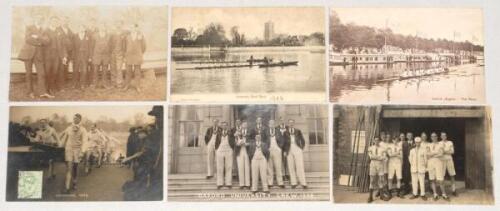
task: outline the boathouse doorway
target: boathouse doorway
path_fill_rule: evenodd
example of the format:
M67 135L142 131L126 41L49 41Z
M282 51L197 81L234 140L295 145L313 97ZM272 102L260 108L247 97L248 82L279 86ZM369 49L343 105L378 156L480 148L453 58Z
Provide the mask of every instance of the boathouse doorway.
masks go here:
M461 117L447 118L436 118L425 116L420 117L408 118L382 118L382 130L391 131L411 132L416 136L420 136L421 132L426 132L430 140L430 133L444 131L447 133L448 139L453 141L454 145L455 153L453 157L456 171L456 180L464 182L467 189L483 189L488 188L486 165L487 165L484 154L488 152L485 133L484 120L481 118L465 118ZM449 179L448 174L445 179Z

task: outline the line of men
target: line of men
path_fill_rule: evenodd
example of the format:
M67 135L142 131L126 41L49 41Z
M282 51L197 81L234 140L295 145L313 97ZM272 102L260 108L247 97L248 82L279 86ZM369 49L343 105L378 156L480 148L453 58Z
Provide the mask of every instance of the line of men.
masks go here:
M235 127L230 129L227 122L222 122L219 127L219 120L215 119L212 127L208 128L205 135L205 143L207 147L207 179L214 177L214 169L213 164L216 160L216 180L217 190L224 187L232 188L232 178L233 160L236 156L239 184L239 189L250 189L254 194L258 192L259 182L259 178L263 193L269 193L269 188L274 186L274 178L276 178L276 184L281 188L285 188L283 179L285 168L288 170L291 187L294 188L299 184L306 190L307 184L305 176L303 154L305 143L301 130L295 128L295 120L290 119L287 126L282 119L279 125L276 125L275 120L269 120L268 125L264 125L261 117L256 117L255 128L249 128L248 123L244 120L235 120Z
M426 193L426 173L431 187L434 201L439 200L440 196L446 201L450 201L445 188L444 180L446 172L450 177L451 183L452 195L457 196L455 181L456 174L453 160L454 148L453 142L448 139L446 132L440 132L440 138L436 132L431 133L431 140L429 141L426 133L423 131L419 137L413 137L412 133L395 135L391 137L390 133L380 132L380 138L375 137L371 145L368 150L368 154L370 159L369 173L370 177L370 189L368 201L369 203L373 202L373 191L378 188L378 196L384 200L390 200L392 197L392 192L397 192L397 195L402 199L411 188L412 194L411 199L415 199L420 196L423 200L427 200ZM396 179L396 188L394 188L394 179ZM441 193L438 192L438 186Z
M34 15L33 25L28 25L25 31L24 44L17 58L25 63L25 78L29 97L34 98L37 91L39 98L54 98L56 93L64 89L70 83L74 89L99 88L121 88L125 90L133 88L140 92L138 81L141 76L141 66L143 62L143 55L146 49L146 42L138 24L132 24L131 30L125 30L123 20L116 20L111 31L105 23L96 24L94 19L88 26L81 22L74 33L69 26L69 18L64 18L62 22L57 16L50 17L47 25L42 15ZM37 85L35 91L32 78L34 65L37 75L36 80ZM72 82L68 81L69 77L69 63L72 63Z
M111 140L102 130L98 128L96 124L92 125L88 132L81 124L82 115L75 113L72 124L59 134L55 130L47 119L39 119L40 128L36 133L34 137L28 136L31 142L43 144L51 146L64 148L64 159L66 163L67 170L66 171L65 188L64 193L68 193L72 190L76 190L78 170L78 165L82 160L84 164L85 173L89 174L91 169L91 163L92 159L97 164L96 167L100 167L104 161L110 154L108 145L110 144ZM54 151L48 151L48 179L54 179L55 176L53 163L57 155Z

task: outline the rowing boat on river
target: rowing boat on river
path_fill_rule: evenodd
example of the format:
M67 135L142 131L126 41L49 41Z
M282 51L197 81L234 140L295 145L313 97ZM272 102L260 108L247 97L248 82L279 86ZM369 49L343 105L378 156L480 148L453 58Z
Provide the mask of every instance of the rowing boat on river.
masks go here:
M298 61L292 61L290 62L279 62L273 63L263 64L257 65L260 67L258 68L273 67L279 67L290 66L297 65L298 63Z

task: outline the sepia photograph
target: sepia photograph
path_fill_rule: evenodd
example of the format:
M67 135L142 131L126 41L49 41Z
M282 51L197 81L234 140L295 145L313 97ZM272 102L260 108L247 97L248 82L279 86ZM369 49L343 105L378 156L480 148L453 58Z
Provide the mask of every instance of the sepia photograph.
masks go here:
M163 106L18 106L10 107L10 113L7 162L6 201L161 201L163 197Z
M492 120L490 108L484 106L376 105L371 106L333 105L333 197L335 203L419 204L438 204L493 205L495 201L493 187L493 168L491 124Z
M166 6L13 6L11 22L12 27L11 41L10 90L9 97L11 101L153 101L166 100L168 32L168 10Z
M330 21L329 47L330 101L341 103L385 103L450 104L479 104L485 102L484 46L483 12L481 8L408 8L331 8L329 17Z
M172 46L171 61L170 99L175 102L228 102L232 101L245 102L317 102L326 100L325 11L323 7L250 7L248 8L172 8L172 23L171 42Z
M169 107L168 180L168 201L198 202L203 201L329 201L330 197L328 106L320 104L298 105L254 104L250 105L173 105Z

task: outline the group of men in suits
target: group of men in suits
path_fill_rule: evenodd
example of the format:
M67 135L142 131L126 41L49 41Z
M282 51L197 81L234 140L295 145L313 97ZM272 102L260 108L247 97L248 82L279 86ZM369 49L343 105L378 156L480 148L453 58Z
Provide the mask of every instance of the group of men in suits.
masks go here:
M51 16L46 24L42 15L34 15L33 24L26 26L24 43L17 58L24 62L28 95L32 98L38 97L43 98L54 98L57 93L69 86L75 89L98 88L119 88L125 90L132 88L139 89L136 83L141 75L141 65L143 61L143 55L146 49L146 43L144 37L137 24L133 24L127 31L122 20L118 20L110 26L105 23L96 24L95 20L91 20L90 24L80 23L74 32L70 27L69 18L63 18L63 20L56 16ZM36 70L36 88L32 80L34 66ZM71 82L69 76L70 64L72 64Z
M249 128L247 120L236 120L234 128L229 128L228 122L223 122L219 123L217 119L213 121L213 126L207 129L205 137L205 143L207 147L207 179L214 177L214 159L216 162L216 166L215 170L217 179L217 188L220 189L224 187L232 188L233 159L236 158L238 172L239 186L240 189L249 189L254 193L258 192L260 178L262 192L269 193L269 187L276 185L281 188L285 188L284 181L285 168L288 171L291 187L295 188L299 183L303 188L307 188L304 167L303 152L305 145L305 141L301 131L295 128L295 121L292 119L288 120L288 124L281 120L278 126L274 120L269 120L267 125L264 124L261 117L257 117L254 128Z
M451 191L452 195L457 196L455 181L455 177L456 173L453 160L454 150L454 145L452 141L448 139L446 132L441 132L438 138L438 133L432 131L429 142L427 133L423 132L418 137L414 137L412 132L396 134L391 137L391 133L381 132L380 137L375 137L371 145L368 149L368 153L370 160L369 172L370 178L370 191L368 201L369 203L373 201L373 191L378 188L378 195L385 200L392 198L392 192L396 191L398 196L402 199L410 189L412 194L410 199L414 199L420 196L423 200L427 200L426 191L426 177L431 187L434 201L438 201L440 197L449 202L450 200L444 185L446 172L450 176L451 184ZM396 189L393 183L396 178Z

